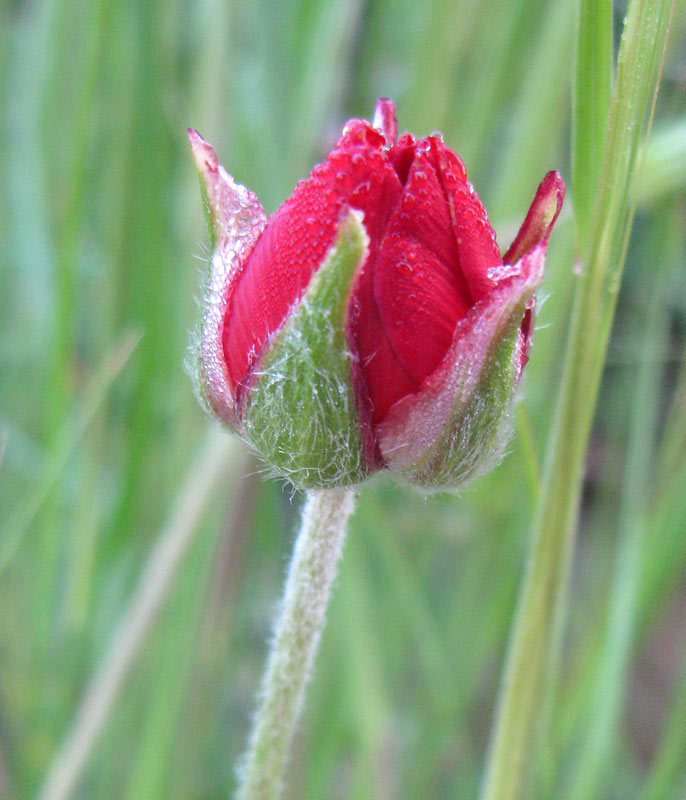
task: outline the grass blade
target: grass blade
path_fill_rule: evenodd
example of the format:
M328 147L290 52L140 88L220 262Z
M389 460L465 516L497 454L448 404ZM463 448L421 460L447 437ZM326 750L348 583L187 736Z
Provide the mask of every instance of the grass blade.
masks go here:
M2 532L0 551L0 573L8 565L31 524L62 475L69 459L107 396L107 392L127 362L141 338L140 333L127 333L107 356L87 387L81 407L74 416L74 421L63 426L55 440L56 444L46 458L46 462L41 471L41 477L35 489L17 510Z
M526 757L541 710L541 698L557 663L576 525L584 462L632 218L631 191L638 148L659 76L658 64L664 52L671 11L668 0L634 0L630 5L618 59L618 76L613 95L604 162L590 242L588 261L578 283L561 389L545 467L543 485L534 523L532 545L510 643L482 794L483 800L513 800L520 797L527 779Z
M572 169L574 193L574 208L577 225L577 233L582 251L590 228L591 217L601 175L603 151L599 144L605 141L610 109L613 75L613 49L612 0L580 0L578 8L578 28L573 111Z
M231 465L232 475L229 485L235 486L241 464L241 445L232 437L213 431L204 443L196 460L191 466L170 517L169 523L161 532L150 554L130 603L111 639L102 661L86 689L71 728L53 761L39 795L40 800L63 800L71 796L98 737L106 723L125 679L173 583L181 560L199 524L204 508L220 478L224 478L226 465Z

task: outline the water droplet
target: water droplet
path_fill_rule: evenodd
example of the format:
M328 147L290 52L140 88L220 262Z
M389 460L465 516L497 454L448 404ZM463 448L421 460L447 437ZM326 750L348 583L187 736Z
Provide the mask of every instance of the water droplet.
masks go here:
M338 168L345 168L349 166L350 160L348 153L344 151L338 150L330 154L329 158L329 162L334 166Z

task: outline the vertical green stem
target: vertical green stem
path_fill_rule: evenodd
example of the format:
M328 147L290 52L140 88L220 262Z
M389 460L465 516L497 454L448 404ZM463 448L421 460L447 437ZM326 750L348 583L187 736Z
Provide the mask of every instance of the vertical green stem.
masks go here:
M640 325L642 345L638 350L639 369L632 393L633 398L622 496L618 511L619 531L615 561L609 593L605 639L591 700L593 712L586 727L583 743L565 795L570 800L588 800L603 795L602 781L612 754L612 744L626 686L628 669L634 636L639 595L640 560L648 528L648 506L650 494L652 463L651 453L658 424L659 396L667 332L667 320L663 312L666 281L661 262L669 260L661 243L668 242L667 230L671 221L667 215L656 228L659 235L644 244L643 251L658 262L649 280L654 283L652 300L644 305L646 314Z
M310 491L305 505L302 522L289 570L268 664L263 681L260 706L256 717L237 796L238 800L275 800L281 793L289 748L302 706L314 659L325 621L326 610L337 566L343 547L348 521L354 505L354 493L349 489Z
M578 283L561 386L534 525L532 544L505 666L481 800L516 800L524 796L535 733L540 724L544 700L554 676L564 616L585 456L613 317L633 210L630 200L638 146L658 80L660 58L664 50L670 15L669 0L631 0L618 58L618 71L611 104L603 164L595 195L594 212L589 218L590 235L583 237L584 268Z

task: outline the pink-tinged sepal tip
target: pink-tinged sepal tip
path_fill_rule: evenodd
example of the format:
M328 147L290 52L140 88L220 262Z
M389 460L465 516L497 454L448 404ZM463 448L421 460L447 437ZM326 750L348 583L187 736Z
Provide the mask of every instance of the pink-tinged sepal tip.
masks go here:
M198 131L192 128L188 128L187 133L191 149L198 171L204 173L208 170L216 172L218 167L218 162L215 150L202 136Z
M243 240L247 229L254 230L254 219L263 219L266 223L266 213L255 194L234 180L219 163L215 150L196 130L189 128L187 132L192 153L198 173L212 248L223 240L231 245L236 234Z
M558 171L553 170L547 173L539 186L523 223L513 242L503 257L503 262L507 264L513 264L538 244L547 241L561 210L565 194L565 185L561 175Z

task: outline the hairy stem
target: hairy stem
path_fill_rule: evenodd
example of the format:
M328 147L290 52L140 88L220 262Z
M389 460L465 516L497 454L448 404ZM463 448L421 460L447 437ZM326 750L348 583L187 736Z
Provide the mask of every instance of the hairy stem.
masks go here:
M309 491L287 578L284 594L267 667L263 681L260 706L257 713L237 795L238 800L274 800L280 795L291 742L303 703L305 691L324 624L327 605L345 537L348 519L354 507L354 493L348 489Z

